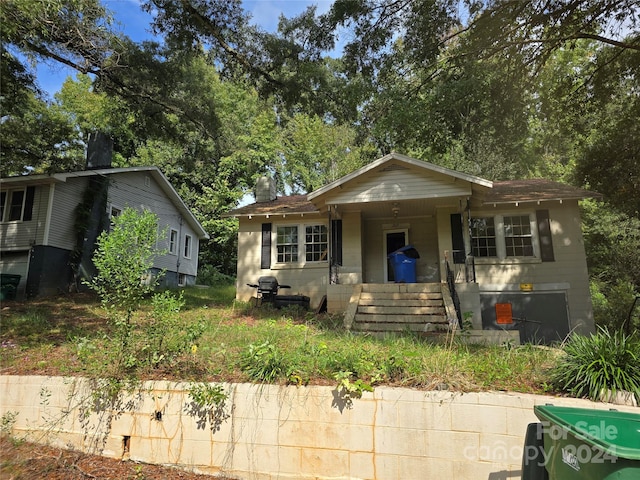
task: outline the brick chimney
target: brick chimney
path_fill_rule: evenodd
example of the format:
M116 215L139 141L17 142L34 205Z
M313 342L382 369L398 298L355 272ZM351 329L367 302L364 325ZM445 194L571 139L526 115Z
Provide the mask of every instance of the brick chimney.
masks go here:
M275 181L272 177L263 176L258 179L256 186L256 190L255 194L257 203L260 203L272 201L276 199L276 186Z

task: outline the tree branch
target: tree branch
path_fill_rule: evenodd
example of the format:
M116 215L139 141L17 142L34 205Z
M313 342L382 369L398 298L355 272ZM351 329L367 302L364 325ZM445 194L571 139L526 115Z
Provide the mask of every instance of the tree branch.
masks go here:
M270 83L282 87L283 83L276 79L267 71L253 64L243 55L232 47L226 40L216 25L210 20L205 17L193 6L189 0L181 0L182 5L189 15L207 31L211 34L226 53L236 60L248 70L264 78Z

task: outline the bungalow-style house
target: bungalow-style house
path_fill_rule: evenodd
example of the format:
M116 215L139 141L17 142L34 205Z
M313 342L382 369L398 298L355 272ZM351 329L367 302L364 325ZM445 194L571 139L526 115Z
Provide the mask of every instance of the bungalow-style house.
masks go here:
M74 172L45 175L24 175L0 179L0 273L21 276L16 298L29 298L65 292L80 285L80 278L90 276L94 270L90 260L97 236L110 226L110 220L125 208L146 209L158 215L160 237L157 247L167 253L155 258L154 271L164 270L163 285L170 286L195 284L198 264L199 241L209 236L159 169L152 167L97 168Z
M345 325L353 330L379 332L408 330L427 333L449 330L452 324L489 337L497 335L523 341L547 343L561 340L571 332L588 333L594 328L578 201L598 194L549 180L491 181L392 153L307 195L276 196L273 181L263 177L258 184L255 203L235 209L228 214L239 219L237 299L248 302L257 292L251 285L264 276L274 276L279 283L292 286L286 294L309 296L313 308L325 306L330 313L345 312Z

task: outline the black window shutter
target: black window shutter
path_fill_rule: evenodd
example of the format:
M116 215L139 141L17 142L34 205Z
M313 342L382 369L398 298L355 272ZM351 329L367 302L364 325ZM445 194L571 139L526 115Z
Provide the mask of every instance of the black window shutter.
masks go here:
M463 232L462 214L451 214L450 217L451 230L453 254L453 260L454 264L465 264L465 250Z
M262 226L261 253L261 269L270 269L271 263L271 237L272 223L263 223Z
M332 254L331 265L342 265L343 260L342 241L342 219L336 219L331 221L331 250Z
M25 205L24 210L23 221L28 221L32 220L32 214L34 201L35 191L35 187L31 186L26 188L26 194Z
M536 220L540 245L541 259L544 262L551 262L555 261L552 240L550 225L549 212L548 210L536 210Z

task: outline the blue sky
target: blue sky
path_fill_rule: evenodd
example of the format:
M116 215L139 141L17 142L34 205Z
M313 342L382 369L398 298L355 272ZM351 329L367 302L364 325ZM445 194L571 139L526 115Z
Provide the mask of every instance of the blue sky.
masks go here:
M251 14L254 22L258 24L267 31L275 31L281 14L290 17L302 13L309 5L317 5L318 14L328 10L333 0L246 0L242 3ZM129 37L134 41L138 42L152 38L150 28L151 16L140 8L140 2L136 0L102 0L103 4L114 13L115 28ZM59 90L64 80L69 76L75 76L77 72L52 62L45 65L38 65L37 69L38 85L51 97Z

